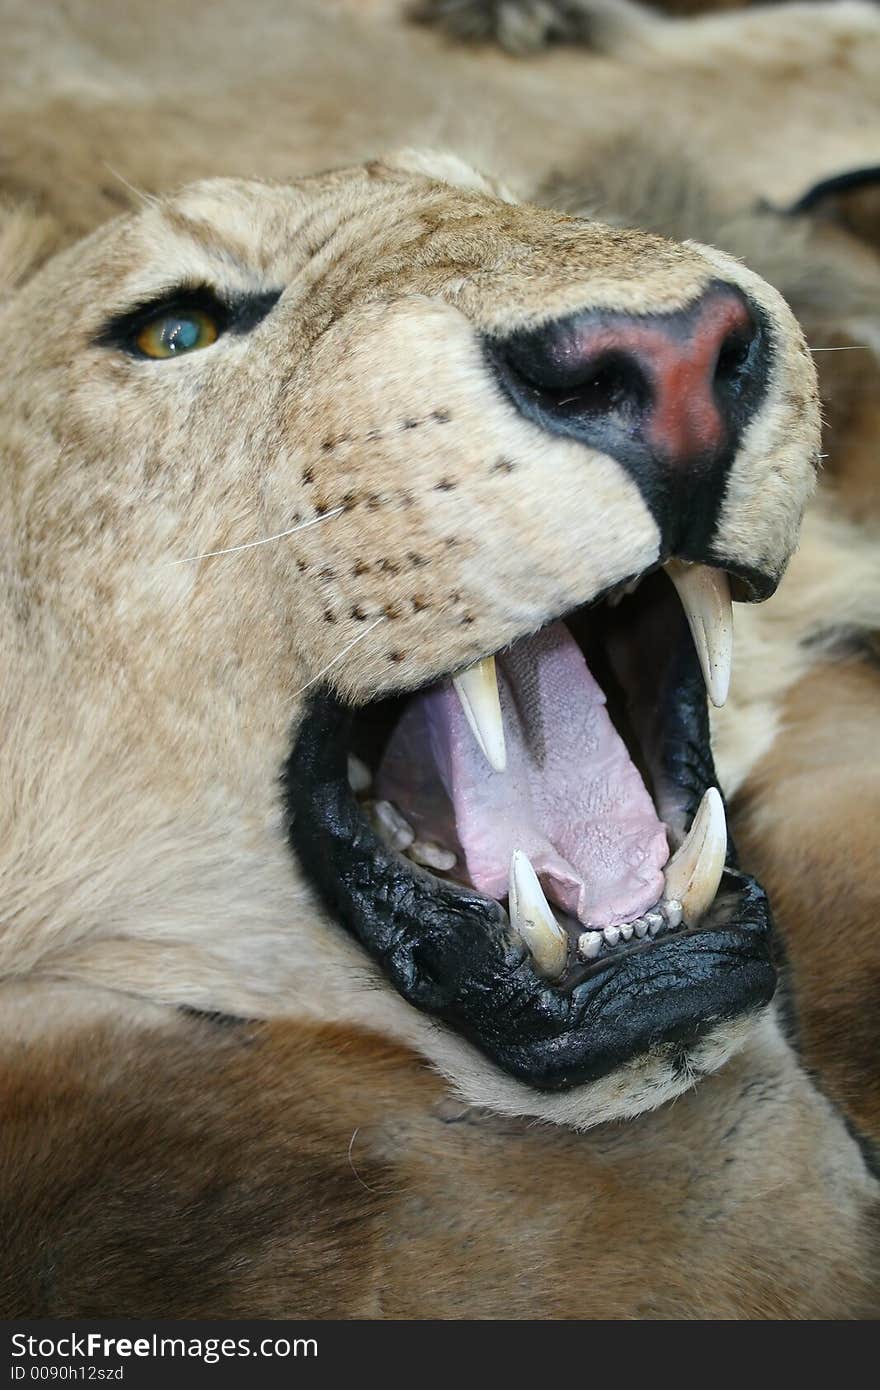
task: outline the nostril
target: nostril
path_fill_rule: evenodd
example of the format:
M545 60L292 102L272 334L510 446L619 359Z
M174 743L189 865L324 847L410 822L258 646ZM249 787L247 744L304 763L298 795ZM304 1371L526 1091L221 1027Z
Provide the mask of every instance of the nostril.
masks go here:
M532 393L535 403L562 416L585 416L633 415L649 408L651 401L651 386L647 375L635 356L624 350L610 348L591 354L582 348L577 352L538 353L530 344L530 351L505 352L505 367Z
M646 375L635 360L623 353L609 352L595 362L581 380L545 393L558 409L572 414L603 416L641 413L650 403L651 391Z
M730 331L723 339L719 349L714 370L713 384L717 391L719 387L723 392L738 391L746 381L756 342L756 331L754 325L748 324Z

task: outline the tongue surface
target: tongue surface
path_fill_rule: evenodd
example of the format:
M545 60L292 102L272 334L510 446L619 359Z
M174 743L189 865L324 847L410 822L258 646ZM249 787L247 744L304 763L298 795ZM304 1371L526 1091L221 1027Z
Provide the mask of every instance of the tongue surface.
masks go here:
M602 927L633 920L655 905L663 888L662 868L668 857L666 834L643 782L607 712L603 692L591 674L578 645L560 622L521 642L496 659L507 752L506 771L494 773L476 742L450 681L410 701L389 742L378 776L378 794L396 804L422 837L455 848L474 888L497 900L507 896L511 855L518 848L528 855L549 899L589 926Z

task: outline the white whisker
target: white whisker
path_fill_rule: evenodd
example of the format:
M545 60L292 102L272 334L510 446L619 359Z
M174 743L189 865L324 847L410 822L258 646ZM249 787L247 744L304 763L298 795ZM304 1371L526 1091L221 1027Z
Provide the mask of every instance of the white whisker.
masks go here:
M110 164L106 161L102 161L105 167L116 179L142 202L146 205L158 206L161 200L156 196L138 188L134 185Z
M384 614L378 617L344 648L299 690L294 693L294 698L298 697L318 681L364 638L377 626L386 619Z
M835 352L857 350L872 350L870 345L843 345L845 346L823 347L817 347L809 349L811 353L826 352Z
M195 555L167 562L167 566L174 566L193 562L209 558L236 553L269 543L296 533L318 524L323 521L341 514L346 508L340 506L302 523L281 532L262 538L258 540Z

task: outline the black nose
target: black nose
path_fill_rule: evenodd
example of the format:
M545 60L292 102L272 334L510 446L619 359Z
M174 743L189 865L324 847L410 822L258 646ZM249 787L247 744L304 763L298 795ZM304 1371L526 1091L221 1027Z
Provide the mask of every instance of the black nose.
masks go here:
M760 405L766 387L770 354L767 331L761 313L736 286L714 281L693 304L676 313L639 315L599 311L584 312L488 343L488 350L504 387L521 413L552 433L571 437L618 460L633 476L659 525L665 550L704 559L725 490L726 478L744 430Z

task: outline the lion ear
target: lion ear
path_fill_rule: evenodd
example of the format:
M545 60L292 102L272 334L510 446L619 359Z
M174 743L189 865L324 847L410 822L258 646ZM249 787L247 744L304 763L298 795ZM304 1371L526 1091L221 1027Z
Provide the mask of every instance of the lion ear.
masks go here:
M0 202L0 297L4 297L19 288L49 257L60 244L60 226L50 217L40 213L27 204L13 204Z
M810 216L832 224L848 232L880 253L880 164L846 171L815 184L785 211L791 216Z

